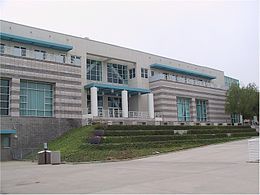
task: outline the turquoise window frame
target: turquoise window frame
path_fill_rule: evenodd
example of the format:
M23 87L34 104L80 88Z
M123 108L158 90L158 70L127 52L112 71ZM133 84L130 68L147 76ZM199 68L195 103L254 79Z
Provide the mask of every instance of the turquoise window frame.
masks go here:
M0 82L0 97L1 95L0 102L0 108L1 110L0 115L3 116L7 116L9 115L10 107L10 80L8 79L1 79Z
M196 102L196 109L197 117L197 121L201 122L203 121L207 121L207 100L203 100L197 99Z
M25 116L46 117L53 117L54 112L53 85L49 83L31 81L23 80L20 83L20 116Z
M190 108L191 100L190 98L178 97L177 98L177 115L178 121L182 122L189 121L190 121Z

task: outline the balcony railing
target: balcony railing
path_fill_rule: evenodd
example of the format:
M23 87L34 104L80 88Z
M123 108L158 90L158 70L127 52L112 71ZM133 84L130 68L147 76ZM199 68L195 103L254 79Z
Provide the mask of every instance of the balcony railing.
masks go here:
M161 74L157 74L149 78L150 83L151 82L161 80L167 80L180 83L184 83L186 84L199 86L213 88L225 89L226 90L227 88L223 86L218 85L208 82L197 80L189 78L186 78L170 75Z
M122 118L122 110L117 108L106 110L99 108L98 111L98 117L105 118ZM138 111L129 111L128 114L128 118L140 118L145 119L149 118L149 114L148 112ZM83 110L83 115L88 115L88 110L86 109ZM155 115L158 117L159 115ZM161 113L160 115L161 116Z
M71 60L69 57L64 54L55 54L44 52L46 51L32 50L27 49L20 47L22 48L18 48L7 46L2 46L1 44L0 53L0 54L4 54L21 57L26 58L34 59L39 60L54 62L59 63L67 63L76 65L80 65L80 59L75 59Z

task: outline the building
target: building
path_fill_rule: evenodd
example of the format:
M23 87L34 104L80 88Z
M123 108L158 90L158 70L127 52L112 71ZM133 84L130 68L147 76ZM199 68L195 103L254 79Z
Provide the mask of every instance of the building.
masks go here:
M22 25L1 20L1 46L0 50L1 72L1 130L4 148L22 149L24 150L34 148L62 134L72 128L87 124L91 120L112 123L137 124L149 124L162 123L166 124L219 123L228 123L232 119L224 112L225 97L227 86L233 80L227 80L223 71L196 65L147 53L101 42Z

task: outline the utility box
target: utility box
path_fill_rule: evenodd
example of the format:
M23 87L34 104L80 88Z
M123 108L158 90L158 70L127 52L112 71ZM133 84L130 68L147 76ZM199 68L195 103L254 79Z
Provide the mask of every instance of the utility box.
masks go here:
M51 164L51 151L47 150L43 150L43 151L38 152L38 163L39 165L46 164Z
M52 151L51 154L51 164L53 165L57 165L61 163L61 158L60 151Z
M259 138L254 138L256 139L252 139L248 140L248 154L249 160L247 161L252 162L259 162Z

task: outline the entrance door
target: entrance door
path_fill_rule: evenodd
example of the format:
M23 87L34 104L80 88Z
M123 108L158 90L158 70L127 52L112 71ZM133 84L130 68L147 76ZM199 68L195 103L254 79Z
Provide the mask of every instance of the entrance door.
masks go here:
M122 101L120 97L108 97L108 103L109 117L122 117Z

